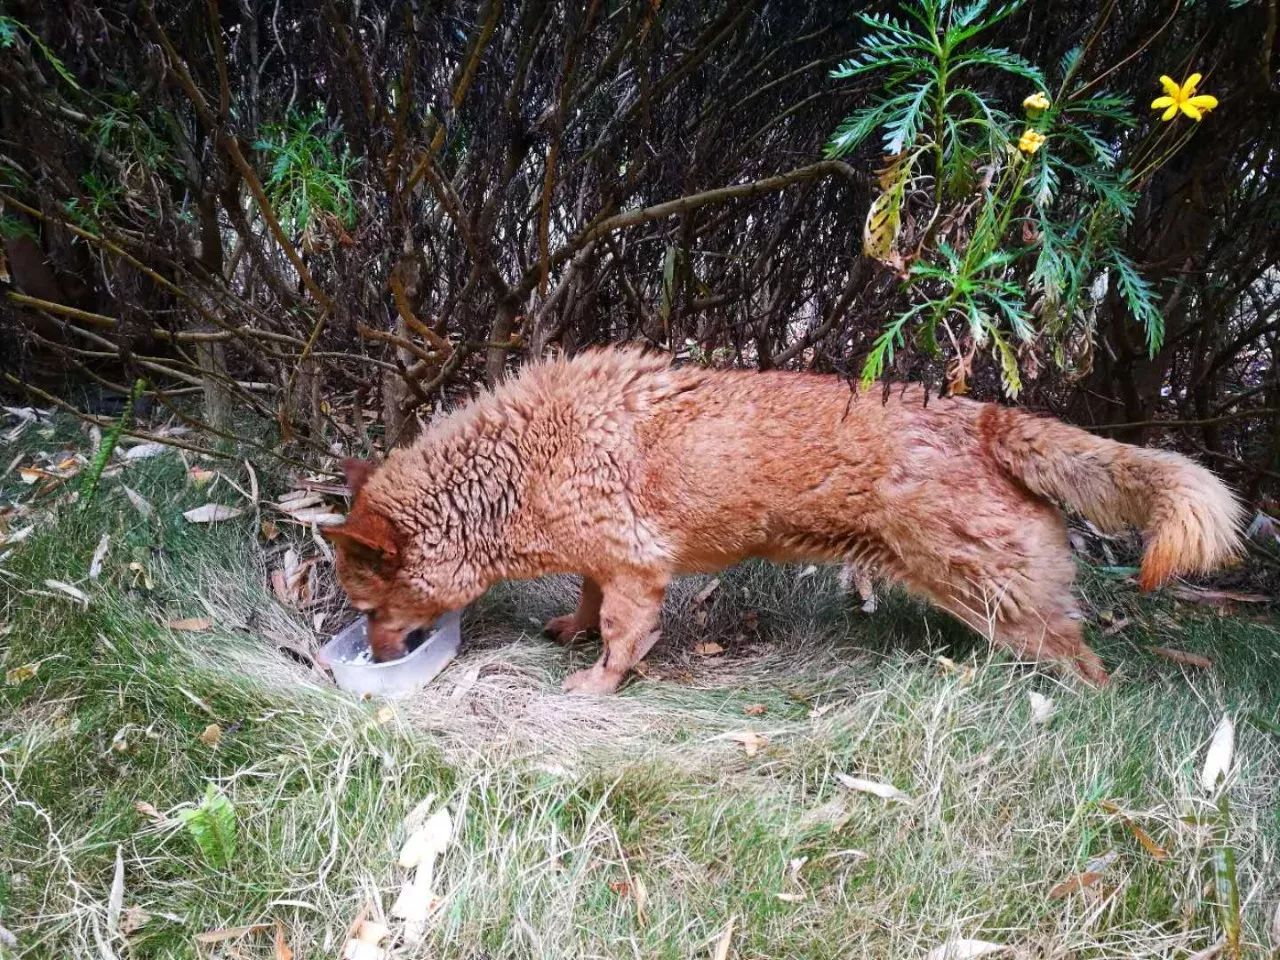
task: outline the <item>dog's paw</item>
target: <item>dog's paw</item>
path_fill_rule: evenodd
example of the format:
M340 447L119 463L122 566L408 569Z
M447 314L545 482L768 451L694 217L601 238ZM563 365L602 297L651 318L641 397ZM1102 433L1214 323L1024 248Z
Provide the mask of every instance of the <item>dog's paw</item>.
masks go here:
M555 642L562 645L570 645L585 638L591 631L579 626L573 613L554 618L545 624L543 632Z
M622 677L611 672L607 672L597 665L590 668L577 671L567 677L561 687L565 692L580 695L602 695L614 692L620 684Z

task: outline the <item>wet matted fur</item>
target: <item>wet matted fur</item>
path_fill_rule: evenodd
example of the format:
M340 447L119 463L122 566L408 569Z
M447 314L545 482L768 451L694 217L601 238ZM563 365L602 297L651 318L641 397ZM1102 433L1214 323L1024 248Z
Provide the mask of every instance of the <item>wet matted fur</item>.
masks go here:
M529 365L515 378L429 428L412 446L394 451L381 466L350 460L346 466L354 501L344 525L326 531L338 547L338 575L354 606L369 612L375 658L400 656L407 631L470 603L496 581L575 572L585 578L578 610L548 623L549 633L563 640L599 628L604 648L596 664L567 678L566 691L611 692L654 644L664 591L675 574L717 571L751 556L780 561L841 561L903 584L1022 658L1051 661L1099 685L1109 679L1097 655L1084 643L1066 527L1056 503L1076 510L1105 531L1137 526L1146 535L1140 585L1152 589L1177 573L1208 571L1238 553L1241 507L1215 475L1179 454L1125 445L1025 411L957 398L924 400L920 387L905 384L858 395L838 377L811 374L673 368L666 357L615 348Z

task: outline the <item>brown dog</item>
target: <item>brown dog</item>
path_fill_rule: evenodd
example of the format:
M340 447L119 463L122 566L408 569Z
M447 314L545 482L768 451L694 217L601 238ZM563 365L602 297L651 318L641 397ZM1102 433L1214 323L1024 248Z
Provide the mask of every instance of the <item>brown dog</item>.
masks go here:
M569 676L564 689L588 694L612 691L654 644L664 591L674 574L718 570L751 556L780 561L844 561L899 582L1023 658L1053 661L1100 685L1109 680L1099 658L1083 641L1066 528L1055 502L1077 510L1105 531L1138 526L1147 538L1139 583L1152 589L1180 571L1208 571L1238 552L1240 507L1214 475L1179 454L1124 445L1020 410L961 399L932 399L926 406L916 385L858 395L836 376L672 368L666 359L632 350L607 350L529 366L515 379L431 427L413 446L393 452L377 470L360 460L346 463L354 504L344 524L326 531L338 547L338 575L354 606L370 613L373 653L380 661L402 654L406 632L473 601L496 581L570 572L585 577L578 610L547 625L562 640L599 628L604 650L596 665Z

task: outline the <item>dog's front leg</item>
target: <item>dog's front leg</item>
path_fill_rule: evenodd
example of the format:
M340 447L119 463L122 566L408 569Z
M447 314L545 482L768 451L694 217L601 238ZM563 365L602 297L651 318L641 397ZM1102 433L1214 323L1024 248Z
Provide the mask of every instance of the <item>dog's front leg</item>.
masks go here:
M600 627L603 643L602 656L592 667L572 673L564 682L563 689L568 692L583 694L602 694L616 691L627 672L646 655L658 638L658 622L668 577L649 571L629 571L603 582Z
M600 629L602 595L601 588L591 577L584 577L578 607L574 613L552 619L545 626L543 630L557 642L566 645L573 643L580 635Z

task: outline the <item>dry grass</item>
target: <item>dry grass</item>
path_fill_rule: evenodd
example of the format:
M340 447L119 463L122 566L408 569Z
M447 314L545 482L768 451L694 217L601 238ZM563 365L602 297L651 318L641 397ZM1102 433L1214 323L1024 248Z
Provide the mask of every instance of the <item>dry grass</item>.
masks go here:
M1095 605L1133 625L1097 643L1119 675L1115 690L1092 694L990 653L985 645L903 598L890 597L869 617L836 587L833 573L750 567L731 572L703 604L693 602L704 582L679 584L667 606L666 635L647 674L610 699L575 699L559 693L560 678L595 655L591 647L565 651L536 636L535 622L571 605L573 584L556 580L498 588L465 620L465 651L427 692L385 714L344 697L276 647L314 645L310 616L282 607L267 590L266 563L249 519L200 530L174 519L201 495L183 488L175 465L151 462L130 480L160 508L143 522L112 489L90 512L62 511L4 562L2 667L40 661L36 678L0 688L0 920L30 957L273 957L270 931L199 947L193 936L215 928L280 921L297 957L334 956L360 907L386 911L403 877L394 863L405 816L428 795L449 806L459 829L438 876L444 900L423 947L402 957L708 957L732 918L732 957L921 957L954 936L1008 943L1020 957L1188 957L1217 943L1224 930L1210 871L1213 848L1228 844L1236 855L1246 955L1267 956L1280 878L1276 858L1280 744L1275 731L1280 655L1276 626L1140 602L1124 587L1094 586ZM218 783L238 810L239 851L228 870L211 869L175 817L201 797L206 782ZM1224 710L1238 720L1226 826L1197 782L1206 742ZM33 592L47 577L80 582L99 530L115 529L121 548L87 610ZM117 846L124 862L124 905L151 915L137 930L112 933L108 907ZM1171 644L1214 656L1215 669L1187 672L1144 651L1147 643ZM898 802L845 788L837 773L894 785L909 799ZM133 555L150 564L155 590L136 590L120 571ZM174 633L163 621L200 614L216 623L209 634ZM1052 888L1102 862L1097 878L1057 899ZM1057 711L1048 723L1033 723L1029 693L1050 697ZM690 651L697 641L719 642L725 653L701 658ZM750 732L767 739L752 756L734 736ZM214 748L198 736L214 720L226 730ZM153 804L162 820L137 812L137 801Z

